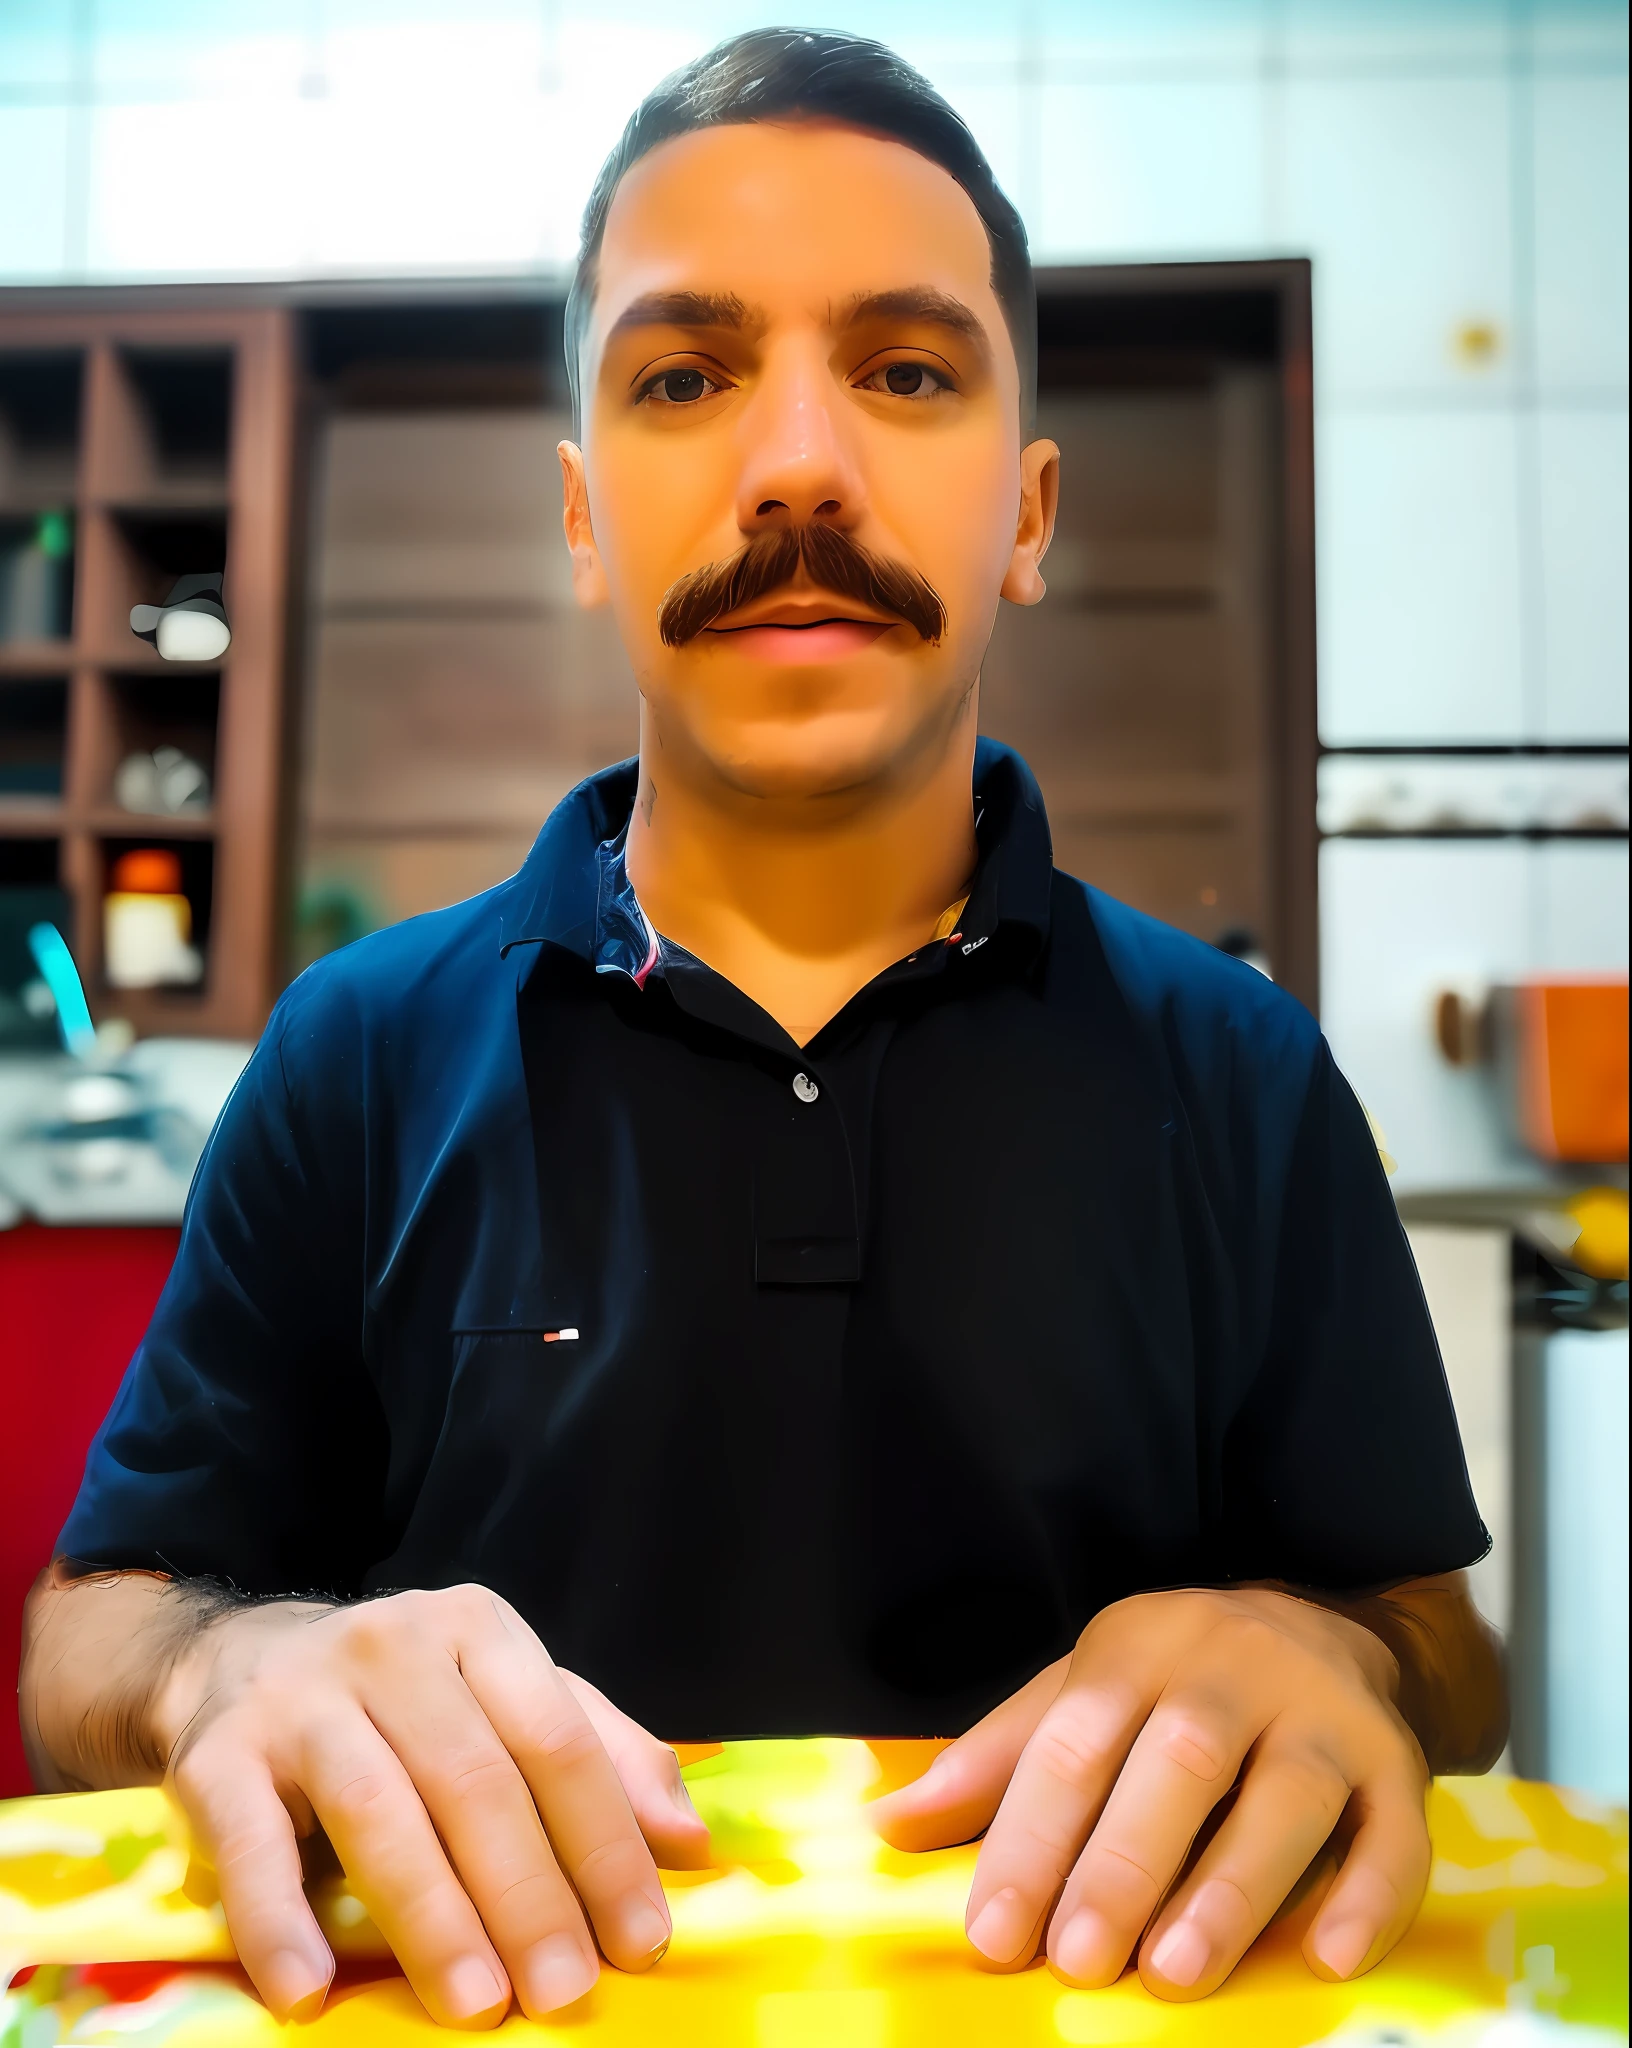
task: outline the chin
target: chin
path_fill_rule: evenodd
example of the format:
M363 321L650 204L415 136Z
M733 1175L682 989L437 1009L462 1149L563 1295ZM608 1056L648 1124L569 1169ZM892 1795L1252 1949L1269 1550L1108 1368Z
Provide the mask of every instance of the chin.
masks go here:
M693 739L725 783L746 795L770 800L839 797L869 789L888 779L918 752L927 737L920 721L903 719L899 712L852 712L756 722L744 728L733 721L730 731L696 731Z

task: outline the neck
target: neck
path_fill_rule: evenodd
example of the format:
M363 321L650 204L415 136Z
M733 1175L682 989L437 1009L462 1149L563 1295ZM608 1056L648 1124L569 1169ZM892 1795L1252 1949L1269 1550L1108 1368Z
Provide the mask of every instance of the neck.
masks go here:
M871 978L930 939L941 914L967 890L977 857L971 796L976 710L972 691L965 712L932 756L883 774L874 783L830 795L765 798L746 795L706 772L676 772L674 747L659 750L643 707L640 786L627 843L627 872L655 929L733 981L803 1045Z

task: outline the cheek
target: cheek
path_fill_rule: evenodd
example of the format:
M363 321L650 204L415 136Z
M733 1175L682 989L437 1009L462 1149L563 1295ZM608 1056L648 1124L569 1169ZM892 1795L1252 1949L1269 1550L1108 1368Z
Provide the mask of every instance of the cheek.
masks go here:
M891 489L878 492L880 514L904 554L933 584L947 606L952 629L958 634L988 622L1013 550L1019 499L1018 450L983 438L978 442L925 447L914 462L902 465Z
M722 542L722 523L734 535L729 492L722 512L712 464L703 450L628 448L613 437L585 454L592 523L616 612L632 629L655 634L655 615L661 597L677 577L729 551L736 541L728 535Z

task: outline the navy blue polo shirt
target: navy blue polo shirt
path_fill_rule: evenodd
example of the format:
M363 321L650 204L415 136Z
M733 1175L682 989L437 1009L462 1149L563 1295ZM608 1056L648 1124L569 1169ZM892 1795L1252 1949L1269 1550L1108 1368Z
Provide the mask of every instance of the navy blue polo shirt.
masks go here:
M650 930L623 868L636 765L598 774L562 801L516 877L475 899L380 932L317 963L287 990L211 1139L191 1194L176 1267L94 1447L60 1550L88 1562L216 1575L254 1593L488 1584L521 1609L555 1656L665 1736L955 1733L1067 1648L1101 1606L1138 1590L1263 1577L1351 1589L1467 1565L1486 1549L1424 1300L1365 1119L1307 1011L1252 969L1055 871L1038 787L1017 755L983 741L974 777L980 862L958 930L883 972L802 1048L735 986Z

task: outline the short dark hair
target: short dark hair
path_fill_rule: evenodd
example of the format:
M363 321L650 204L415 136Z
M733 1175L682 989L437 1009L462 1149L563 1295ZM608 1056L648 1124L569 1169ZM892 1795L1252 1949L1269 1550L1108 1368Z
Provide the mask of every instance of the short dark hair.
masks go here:
M844 34L793 28L766 28L732 37L662 81L636 109L597 178L583 217L577 269L566 307L564 342L574 416L581 417L579 358L595 290L597 260L612 199L627 170L658 146L679 136L718 126L808 118L831 120L896 141L947 171L970 198L986 230L991 252L991 284L1003 311L1019 369L1022 424L1030 428L1036 389L1036 298L1025 226L966 123L920 73L879 42Z

